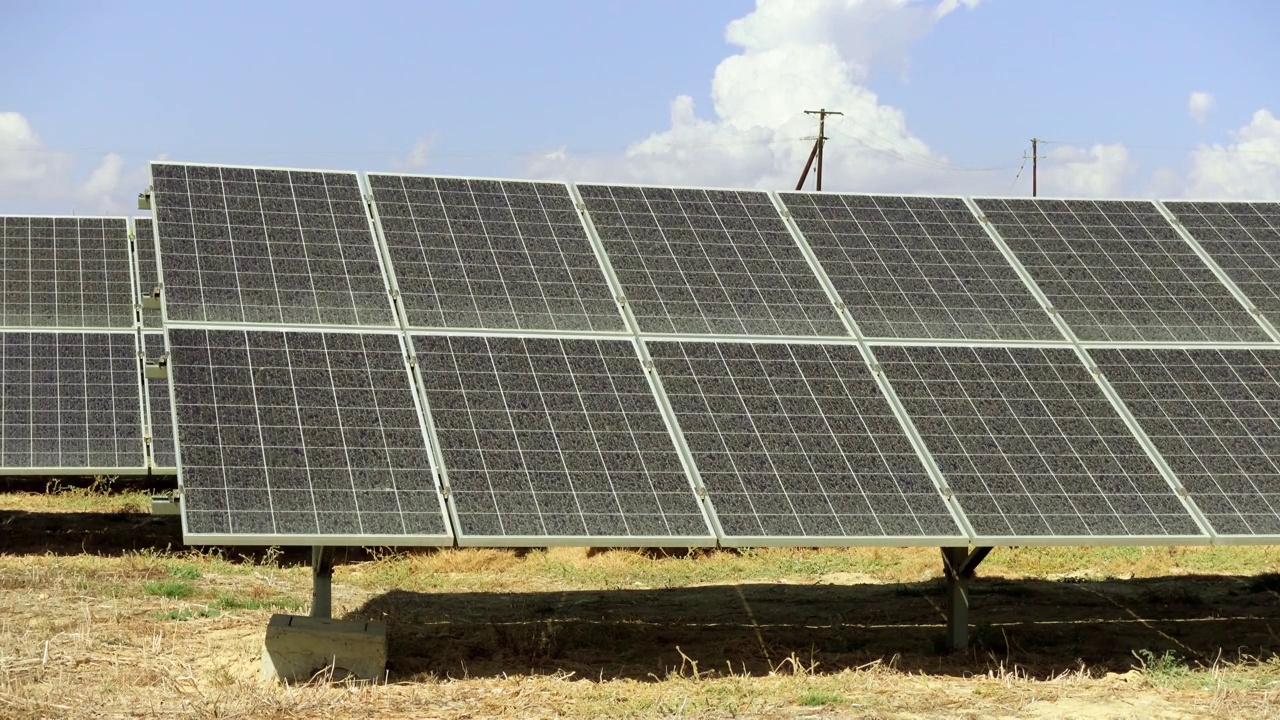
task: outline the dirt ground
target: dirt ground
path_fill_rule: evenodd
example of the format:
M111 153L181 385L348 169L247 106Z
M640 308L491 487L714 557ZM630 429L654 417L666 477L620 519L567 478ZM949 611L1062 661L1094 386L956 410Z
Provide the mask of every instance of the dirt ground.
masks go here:
M936 549L779 550L686 553L573 549L535 550L351 551L336 569L334 615L388 623L388 683L375 686L315 683L291 688L256 680L263 632L272 612L306 613L311 581L303 549L199 552L182 547L176 518L146 515L144 494L76 491L0 494L0 718L73 717L686 717L1087 718L1280 717L1280 585L1278 548L997 549L980 568L971 590L972 646L965 652L945 652L941 563Z

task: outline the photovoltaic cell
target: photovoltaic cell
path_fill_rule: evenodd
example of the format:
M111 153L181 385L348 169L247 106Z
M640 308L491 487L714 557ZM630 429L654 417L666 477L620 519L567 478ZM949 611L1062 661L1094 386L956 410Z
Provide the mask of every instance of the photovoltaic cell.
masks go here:
M155 251L152 218L134 218L136 257L137 262L139 301L150 296L159 283ZM142 323L144 328L158 328L162 326L160 310L143 308L142 313Z
M375 241L355 174L155 163L151 166L153 195L167 318L171 321L388 326L395 324Z
M1253 303L1274 323L1280 323L1280 202L1164 202L1166 206Z
M167 380L159 378L145 378L150 426L152 466L162 468L176 468L176 456L174 450L174 432L172 407ZM155 362L165 355L164 337L162 332L144 332L143 339L147 362Z
M12 470L47 468L51 469L142 468L145 462L136 336L131 333L84 333L78 332L36 333L8 331L0 333L0 365L4 389L0 396L0 466Z
M1075 353L1067 349L936 347L885 347L876 347L876 355L977 534L990 537L1202 536L1194 521Z
M1090 341L1219 341L1268 340L1265 333L1150 201L1035 200L974 199L984 213L1080 339Z
M711 532L631 341L413 336L416 353L459 524L459 537L546 538L709 538Z
M409 324L416 328L493 328L531 330L622 331L626 328L566 185L557 183L484 180L369 173L368 178Z
M1063 340L1055 325L960 197L878 196L783 192L780 196L864 335L874 337L1027 340Z
M174 385L186 538L212 535L345 536L440 536L448 533L428 457L426 442L412 388L403 342L398 334L174 329L168 330L171 356L170 380Z
M0 325L10 327L124 328L134 326L134 302L127 220L123 218L77 217L0 217Z
M577 186L643 333L827 336L848 336L843 324L766 192L738 191L597 185Z
M1223 535L1280 536L1280 350L1152 349L1109 349L1088 351L1217 532Z
M651 342L647 345L726 536L772 538L957 536L962 534L855 346L803 344Z

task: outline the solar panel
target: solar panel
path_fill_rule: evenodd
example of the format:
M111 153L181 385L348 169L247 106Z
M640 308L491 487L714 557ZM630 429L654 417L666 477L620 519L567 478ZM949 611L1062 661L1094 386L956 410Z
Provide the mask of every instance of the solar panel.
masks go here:
M1166 206L1243 292L1273 323L1280 322L1280 291L1276 288L1280 280L1280 202L1164 202Z
M1148 537L1202 536L1200 529L1083 364L1071 349L934 347L883 347L874 352L977 534L986 537L1053 538Z
M456 517L460 544L545 544L560 539L621 544L710 544L714 539L631 340L546 339L414 336L413 341Z
M416 328L484 328L579 331L626 331L623 319L566 185L559 183L525 182L382 174L367 175L401 299L410 325Z
M136 336L132 333L82 332L32 332L0 331L0 371L4 386L0 398L0 467L7 473L40 472L144 472L143 421Z
M153 230L153 222L151 218L140 217L134 219L134 229L138 278L139 301L148 298L159 284ZM141 313L143 328L158 328L162 326L160 311L144 307Z
M1090 350L1091 355L1205 515L1217 534L1280 537L1280 350L1157 349Z
M958 537L962 534L855 345L674 342L649 342L648 348L725 534L741 540L786 538L811 544L834 538L893 538Z
M160 246L160 265L164 283L164 301L168 321L379 326L393 326L395 322L375 240L355 173L151 163L153 201Z
M160 378L145 378L146 388L147 412L150 442L151 464L153 468L171 469L176 467L176 455L174 449L174 431L172 407L167 380ZM163 332L143 332L144 349L148 362L156 362L166 354Z
M1088 341L1225 341L1268 340L1266 334L1150 201L1035 200L974 199L977 204L1079 338Z
M768 195L761 191L745 191L592 185L576 185L643 333L823 336L848 337L843 323Z
M939 338L1029 340L1061 340L1063 336L961 198L945 197L878 196L796 192L779 194L864 336L894 338Z
M135 323L132 275L127 222L126 218L82 217L0 217L0 325L7 327L118 328L132 327Z
M171 376L176 403L185 539L189 542L312 544L317 537L332 542L419 544L451 543L430 464L421 418L410 380L404 345L399 334L326 332L215 330L170 328Z

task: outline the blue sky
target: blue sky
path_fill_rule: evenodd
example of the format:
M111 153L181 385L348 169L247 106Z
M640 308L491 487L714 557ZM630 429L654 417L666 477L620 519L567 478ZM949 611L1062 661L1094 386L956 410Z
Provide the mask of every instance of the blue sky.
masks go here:
M164 6L139 2L0 2L7 27L0 49L0 212L122 212L146 182L145 163L152 159L495 176L778 187L794 184L815 128L801 111L823 105L847 112L829 131L827 188L871 191L1026 193L1029 169L1014 183L1029 136L1061 141L1043 146L1042 193L1063 195L1280 196L1280 85L1270 73L1280 66L1280 4L1268 1L1102 0L760 0L606 2L602 0L477 0L449 2L190 2ZM1193 113L1191 93L1207 93Z

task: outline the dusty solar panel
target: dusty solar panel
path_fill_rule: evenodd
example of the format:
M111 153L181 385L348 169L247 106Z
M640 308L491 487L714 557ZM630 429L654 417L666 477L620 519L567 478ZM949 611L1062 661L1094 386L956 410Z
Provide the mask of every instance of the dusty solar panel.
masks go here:
M355 173L153 163L151 167L153 199L167 317L169 321L384 326L395 324L377 248Z
M1200 536L1200 529L1073 350L1024 348L884 347L875 349L878 359L979 537L1066 538Z
M798 542L817 542L837 538L961 536L959 529L855 345L649 342L648 347L725 534L741 539L788 538Z
M1280 350L1094 349L1089 352L1216 531L1221 535L1280 536Z
M1222 341L1267 340L1266 334L1150 201L1035 200L974 199L1079 339L1091 341Z
M134 218L134 228L138 281L139 303L148 298L159 284L153 229L153 222L151 218ZM162 326L160 310L144 307L141 312L143 328L158 328Z
M781 198L864 335L874 337L1027 340L1063 340L1050 318L961 198L945 197L846 195L830 193L781 193Z
M643 333L823 336L848 336L842 321L766 192L597 185L576 185Z
M152 467L169 469L176 468L176 455L174 449L174 429L172 407L167 379L162 378L145 378L151 461ZM143 341L146 359L150 363L155 363L165 356L164 336L162 332L143 332Z
M414 345L458 523L458 540L472 544L545 544L549 538L594 539L619 544L709 544L712 534L634 348L630 340L544 339L413 336Z
M504 181L369 173L368 177L398 290L412 328L485 328L575 331L625 331L624 322L566 185L559 183Z
M1280 323L1280 236L1280 202L1164 202L1166 206L1252 302L1274 323Z
M10 473L44 468L52 471L143 470L145 460L137 343L135 333L54 332L0 332L0 378L3 382L0 404L0 467Z
M192 541L256 542L255 538L284 543L309 543L308 538L354 538L410 544L450 542L400 335L396 334L179 329L169 329L172 383L175 397L186 539Z
M127 222L125 218L79 217L26 217L0 216L0 325L10 327L123 328L134 326L134 295Z

